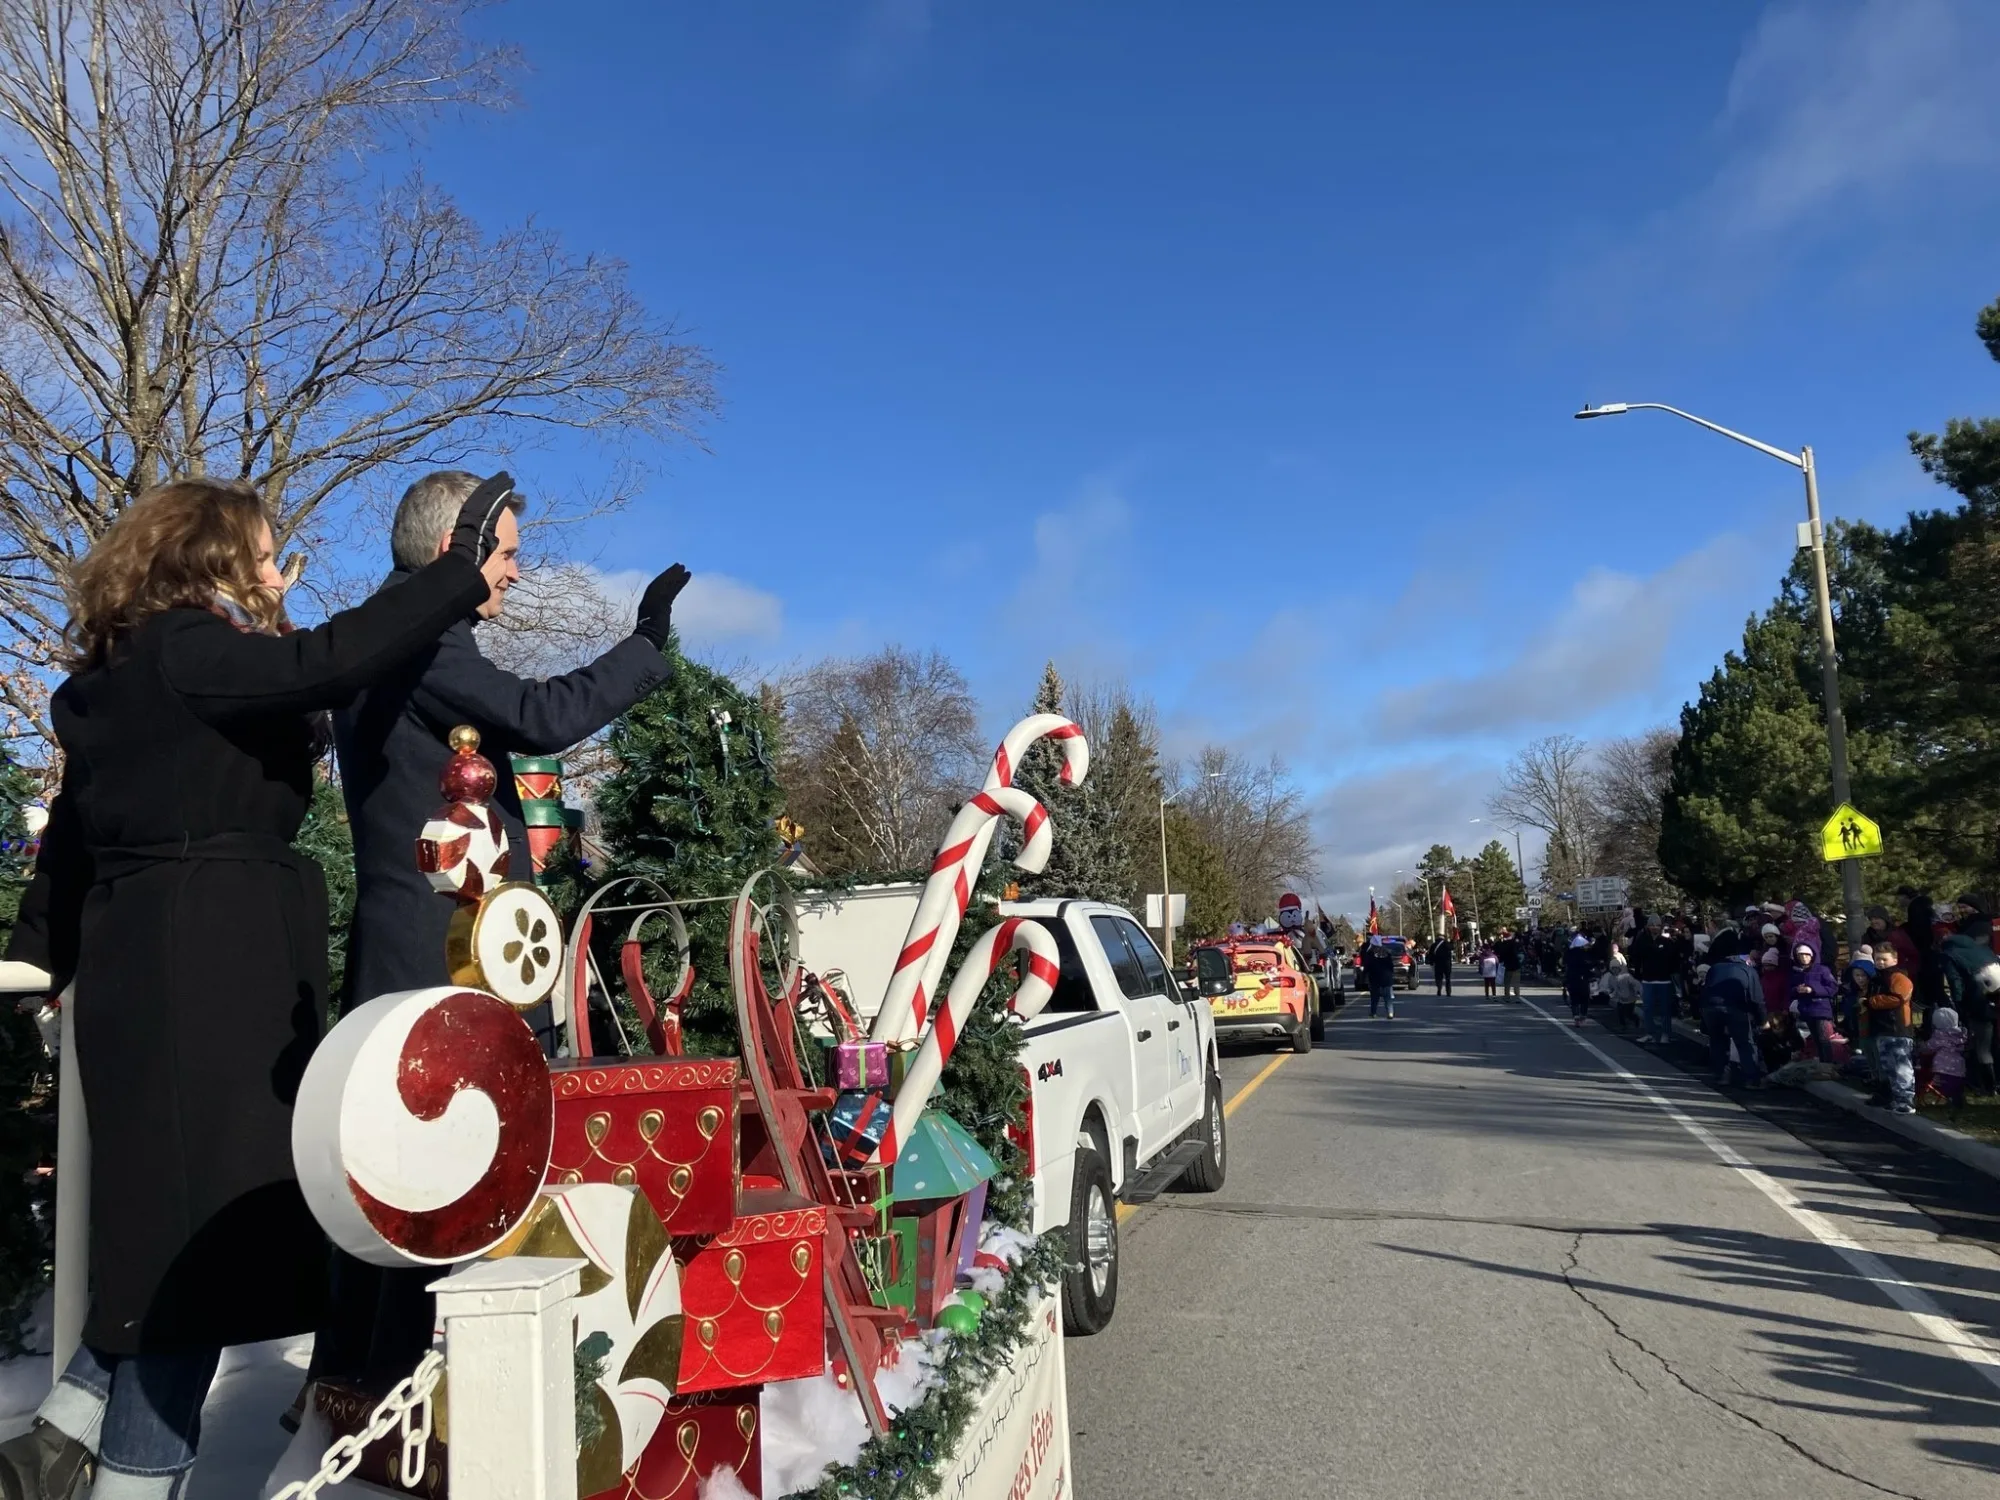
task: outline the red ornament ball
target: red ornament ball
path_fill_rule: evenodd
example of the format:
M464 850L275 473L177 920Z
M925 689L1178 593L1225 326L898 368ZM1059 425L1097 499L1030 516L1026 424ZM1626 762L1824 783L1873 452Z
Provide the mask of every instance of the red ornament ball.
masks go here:
M497 774L491 762L478 753L479 736L468 726L459 726L452 731L450 740L455 752L448 760L440 776L440 791L447 802L484 802L492 795L497 785Z

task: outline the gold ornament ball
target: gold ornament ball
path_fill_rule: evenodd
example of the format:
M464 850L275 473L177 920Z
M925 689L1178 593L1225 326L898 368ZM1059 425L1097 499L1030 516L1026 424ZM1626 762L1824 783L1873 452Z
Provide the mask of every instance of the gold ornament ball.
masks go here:
M458 725L451 730L449 736L449 744L454 751L464 753L474 752L480 747L480 733L470 725Z

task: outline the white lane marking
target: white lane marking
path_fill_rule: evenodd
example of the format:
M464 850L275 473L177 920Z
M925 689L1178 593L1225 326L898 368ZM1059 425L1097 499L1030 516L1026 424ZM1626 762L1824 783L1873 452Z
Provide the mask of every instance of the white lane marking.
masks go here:
M1821 1242L1841 1255L1860 1276L1874 1284L1929 1335L1975 1369L1994 1387L2000 1390L2000 1347L1947 1316L1924 1290L1901 1277L1884 1261L1861 1246L1826 1217L1802 1203L1786 1186L1759 1170L1744 1157L1573 1028L1527 1000L1526 1007L1591 1053L1599 1062L1682 1127Z

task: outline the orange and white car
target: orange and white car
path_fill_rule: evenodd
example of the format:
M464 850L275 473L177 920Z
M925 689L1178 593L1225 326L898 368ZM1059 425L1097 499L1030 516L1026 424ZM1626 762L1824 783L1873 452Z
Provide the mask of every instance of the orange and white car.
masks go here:
M1289 1042L1295 1052L1307 1052L1324 1036L1317 981L1302 965L1290 942L1271 936L1243 936L1201 944L1194 949L1194 966L1200 992L1210 1005L1218 1041L1274 1036Z

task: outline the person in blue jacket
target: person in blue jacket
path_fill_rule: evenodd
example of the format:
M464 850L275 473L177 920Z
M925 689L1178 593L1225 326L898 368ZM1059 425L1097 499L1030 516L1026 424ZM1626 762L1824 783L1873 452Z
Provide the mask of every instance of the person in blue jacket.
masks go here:
M1726 930L1715 937L1709 949L1710 965L1702 993L1704 1031L1709 1037L1711 1062L1719 1082L1726 1080L1730 1047L1734 1044L1745 1086L1753 1089L1762 1087L1762 1067L1753 1029L1765 1012L1760 975L1744 953L1742 940L1735 931Z
M1580 932L1573 935L1564 954L1564 986L1571 1008L1573 1025L1581 1026L1587 1017L1590 1000L1590 988L1595 969L1591 940Z

